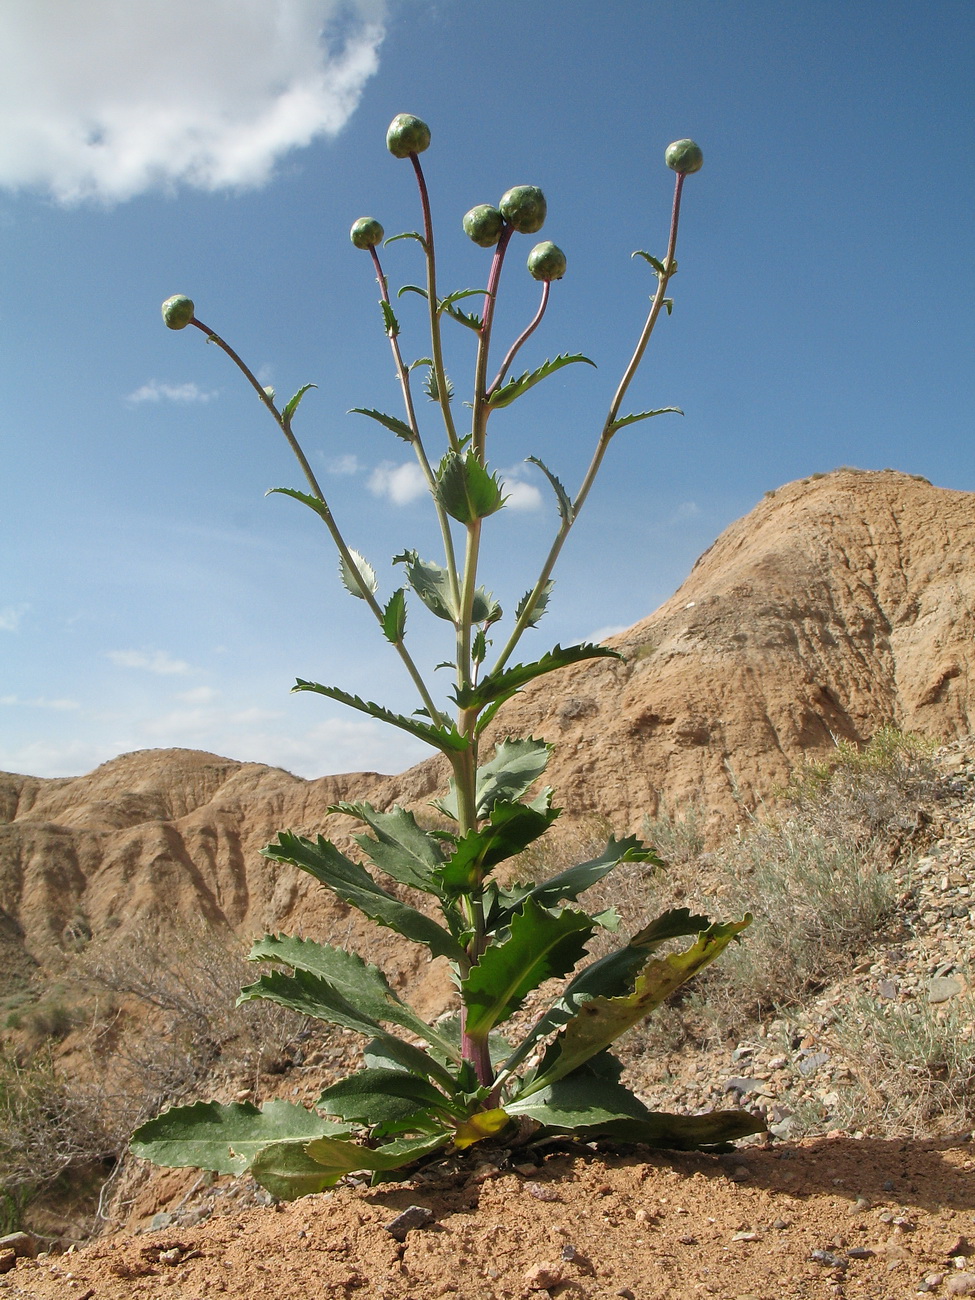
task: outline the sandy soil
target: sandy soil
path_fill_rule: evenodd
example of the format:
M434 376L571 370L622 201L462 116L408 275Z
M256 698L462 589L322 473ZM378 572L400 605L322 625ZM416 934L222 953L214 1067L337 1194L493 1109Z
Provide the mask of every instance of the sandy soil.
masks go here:
M646 1300L703 1295L738 1300L808 1300L829 1297L893 1300L919 1293L975 1296L975 1146L970 1135L946 1141L905 1142L835 1136L798 1143L746 1147L724 1156L640 1151L628 1156L549 1154L539 1165L479 1165L473 1159L406 1184L345 1188L294 1203L221 1214L194 1228L175 1228L110 1237L64 1256L22 1260L0 1280L0 1295L33 1299L114 1300L159 1296L196 1300L218 1296L278 1300L312 1297L412 1300L456 1295L468 1300L502 1300L549 1296L572 1300ZM430 1212L429 1220L398 1241L386 1226L411 1205Z

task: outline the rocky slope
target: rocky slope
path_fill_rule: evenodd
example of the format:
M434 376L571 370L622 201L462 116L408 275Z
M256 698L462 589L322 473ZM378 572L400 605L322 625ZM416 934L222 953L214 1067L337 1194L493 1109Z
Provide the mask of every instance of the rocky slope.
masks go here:
M975 640L975 494L944 490L900 473L843 471L785 486L731 526L698 561L684 586L657 611L612 641L628 658L594 661L534 684L505 708L502 734L543 736L557 746L547 778L577 816L606 818L616 830L639 830L644 813L698 799L708 808L716 831L770 793L803 755L831 747L834 737L864 739L886 722L942 739L967 734L974 711L971 665ZM0 982L9 986L26 976L34 960L49 963L72 939L146 921L160 924L179 914L247 932L279 928L355 932L357 921L300 873L265 862L257 850L282 827L317 834L330 803L341 798L368 798L381 807L395 801L421 806L444 780L438 759L389 778L363 773L304 781L279 770L183 749L125 754L84 777L52 780L0 775ZM383 934L395 967L411 962L393 935Z

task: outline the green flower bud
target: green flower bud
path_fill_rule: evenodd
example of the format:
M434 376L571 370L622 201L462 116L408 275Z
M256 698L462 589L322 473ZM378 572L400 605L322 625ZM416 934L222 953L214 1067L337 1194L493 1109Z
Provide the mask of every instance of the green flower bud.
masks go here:
M534 246L529 255L527 264L532 277L540 281L549 281L563 278L566 268L566 256L553 242L545 241Z
M409 114L398 114L391 123L387 131L386 142L388 150L397 158L405 158L424 151L429 147L431 136L429 127L421 119Z
M483 204L471 209L463 218L463 229L470 239L481 247L492 247L498 243L503 228L503 219L499 210L491 205Z
M504 193L499 205L501 213L515 230L524 233L534 233L541 229L547 212L547 205L542 191L534 186L517 186Z
M351 228L350 235L351 240L356 248L364 250L370 249L381 243L384 237L384 228L375 218L363 217L355 221Z
M680 174L691 174L700 170L703 165L703 154L701 149L693 140L683 139L671 143L666 150L665 159L667 166Z
M162 305L162 316L167 327L174 330L182 329L192 322L195 314L195 307L193 301L184 295L178 294L167 299Z

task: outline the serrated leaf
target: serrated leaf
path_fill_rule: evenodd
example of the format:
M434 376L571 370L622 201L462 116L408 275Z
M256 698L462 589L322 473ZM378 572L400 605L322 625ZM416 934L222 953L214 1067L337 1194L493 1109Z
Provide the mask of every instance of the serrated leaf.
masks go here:
M396 338L400 332L400 326L390 303L386 299L381 299L379 303L383 316L385 329L390 338Z
M446 311L450 318L472 330L479 333L483 327L483 317L473 313L466 313L452 306L447 306Z
M406 612L405 592L403 588L398 588L392 594L383 611L382 624L383 635L393 644L400 644L405 636Z
M497 477L491 474L474 453L460 454L449 451L438 468L435 496L442 507L451 517L466 525L495 513L503 504L502 489Z
M554 585L554 580L547 580L532 603L533 591L526 592L518 604L516 611L516 619L521 620L523 614L531 601L531 611L524 623L525 628L536 627L542 616L546 612Z
M344 1078L324 1090L315 1104L317 1108L343 1120L357 1122L366 1127L397 1125L416 1117L422 1128L429 1128L430 1114L446 1117L461 1114L444 1094L427 1081L399 1071L386 1068L366 1068ZM437 1127L444 1128L442 1122Z
M343 802L330 806L328 812L345 814L365 823L375 832L376 838L366 835L355 835L356 841L365 851L373 863L393 879L428 893L440 893L433 882L433 874L443 863L444 857L437 839L431 836L418 825L412 813L398 806L386 812L378 812L367 802Z
M416 231L407 231L384 239L384 247L403 239L415 239L425 248L426 242L422 234Z
M479 629L476 633L473 640L471 650L471 661L476 665L480 665L486 657L487 648L490 644L483 629Z
M644 844L636 836L627 836L620 840L611 836L604 852L595 858L568 868L540 884L512 887L517 891L525 890L525 897L529 897L544 907L551 907L566 899L573 900L600 881L623 862L636 862L651 863L662 868L663 864L652 848Z
M448 571L437 563L421 559L415 550L409 550L393 558L393 564L404 564L408 583L430 612L447 621L455 622L457 617Z
M435 878L447 894L452 895L469 892L481 882L486 874L501 862L517 855L544 833L559 815L559 810L550 808L550 792L546 791L540 805L498 801L492 806L488 823L479 829L467 832L457 843L454 851L449 858L435 873Z
M306 505L327 522L332 518L326 502L320 498L296 489L286 488L272 488L267 490L266 495L278 494L287 496L297 500Z
M429 1025L392 989L382 971L349 950L292 936L266 935L254 943L249 954L249 960L277 962L325 980L351 1006L371 1021L392 1023L404 1028L449 1055L453 1052L452 1044Z
M524 1091L523 1095L532 1094L571 1073L591 1057L604 1050L624 1032L653 1011L686 981L710 964L751 921L751 915L747 915L741 922L714 924L698 935L697 941L684 952L669 954L662 959L651 959L635 979L633 993L613 998L594 997L583 1003L574 1017L567 1022L539 1065L539 1073Z
M408 292L417 294L427 301L429 296L426 289L419 286L409 284L401 287L397 293L397 297L401 297Z
M350 548L349 553L354 565L354 569L348 564L344 556L340 556L339 571L341 580L348 591L359 599L366 599L366 593L375 593L378 587L378 581L375 571L372 567L358 551Z
M622 427L665 413L685 414L681 408L673 407L667 407L628 415L613 421L610 427L610 432L614 433Z
M424 390L430 401L437 403L440 399L440 393L436 370L431 366L424 378ZM454 395L454 389L448 377L444 374L446 401L451 401Z
M349 413L357 413L362 414L378 422L404 440L413 443L414 435L409 425L402 420L373 409L359 408L352 408Z
M485 817L499 800L513 803L522 797L545 770L553 747L544 741L528 738L513 740L509 738L498 743L493 758L487 763L478 767L476 774L475 793L476 814L478 818ZM455 784L451 777L447 795L434 802L436 807L454 820L458 819Z
M466 955L446 929L420 912L401 902L381 887L363 867L345 856L332 844L319 835L317 843L289 832L281 832L277 840L261 850L262 855L274 861L288 862L312 875L344 901L354 906L381 925L386 926L427 947L436 955L446 956L450 961L466 961Z
M509 938L488 947L460 985L462 999L467 1009L466 1032L475 1039L482 1039L494 1025L502 1022L518 1009L528 993L549 978L560 978L573 968L585 952L585 946L594 929L593 919L584 912L567 909L551 912L528 899L522 910L511 917Z
M432 358L425 357L423 358L419 358L410 363L407 369L411 371L421 366L431 366L434 364Z
M475 289L466 289L453 292L440 300L438 308L439 313L446 311L457 302L471 296L483 295L490 298L487 290Z
M476 587L474 594L471 612L471 620L473 624L482 624L489 625L498 621L504 615L501 607L495 600L492 594L487 592L483 587Z
M131 1139L130 1148L136 1156L166 1167L209 1169L217 1173L238 1174L246 1172L260 1148L283 1138L306 1140L322 1135L348 1136L349 1127L326 1120L303 1106L276 1099L260 1110L250 1103L197 1102L189 1106L170 1108L138 1128Z
M495 700L507 700L532 680L570 665L601 657L622 659L622 654L606 646L583 643L563 648L558 644L539 660L528 664L514 666L499 673L489 674L476 685L456 688L451 697L460 709L479 708Z
M558 511L562 519L571 524L576 516L574 506L563 484L547 467L540 459L534 456L528 456L527 461L536 465L547 477L556 495Z
M659 278L664 277L667 273L663 264L660 260L643 250L635 250L630 257L641 257L649 263Z
M595 362L581 354L560 354L551 360L547 360L534 371L528 371L517 378L510 380L492 394L488 400L488 404L492 409L505 408L526 392L554 372L568 365L581 362L595 367Z
M294 396L289 400L282 413L282 418L287 424L296 411L302 399L306 392L313 388L317 388L316 384L309 383L302 386Z
M326 696L377 719L407 732L444 753L461 752L469 747L469 741L458 732L454 723L448 728L422 722L415 718L396 714L377 703L366 701L339 688L297 679L295 686L291 688L293 692L309 691Z

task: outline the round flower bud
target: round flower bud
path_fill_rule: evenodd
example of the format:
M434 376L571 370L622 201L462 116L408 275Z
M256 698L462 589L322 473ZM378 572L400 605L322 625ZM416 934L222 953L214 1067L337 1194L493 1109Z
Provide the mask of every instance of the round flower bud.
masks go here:
M351 241L356 248L364 250L370 249L381 243L384 237L384 228L375 218L363 217L355 221L351 228L350 235Z
M680 174L690 174L699 171L703 165L703 154L701 149L693 140L683 139L671 143L666 150L665 159L667 166Z
M424 151L428 148L431 138L430 128L421 119L409 114L398 114L391 123L387 132L386 141L388 150L397 158L405 158Z
M541 190L534 186L523 185L512 188L503 195L499 205L501 213L514 229L523 233L534 233L541 229L545 219L547 208L546 201Z
M491 205L483 204L474 207L463 217L463 229L470 239L481 247L492 247L498 243L503 228L503 219L499 210Z
M192 322L195 314L195 307L193 301L184 295L178 294L167 299L162 305L162 316L167 327L174 330L182 329Z
M540 281L549 281L563 278L566 268L566 256L553 242L543 241L534 246L529 255L527 264L532 277Z

